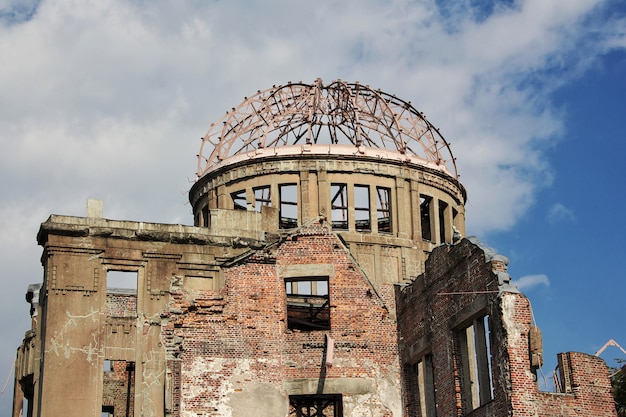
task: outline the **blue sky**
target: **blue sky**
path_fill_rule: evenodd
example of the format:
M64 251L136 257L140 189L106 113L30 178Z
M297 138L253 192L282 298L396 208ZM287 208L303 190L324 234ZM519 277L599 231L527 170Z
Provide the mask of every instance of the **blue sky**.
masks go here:
M547 155L552 168L554 178L552 184L538 193L536 202L511 230L492 234L490 243L511 258L510 270L513 276L539 275L550 280L526 290L533 304L538 324L543 331L546 354L568 350L594 353L611 338L623 347L626 343L625 301L626 287L626 272L622 266L625 246L622 236L626 230L626 175L623 170L622 157L626 151L624 128L626 124L626 53L622 50L603 55L581 78L556 90L552 96L555 104L564 109L567 132ZM613 346L600 355L611 365L616 357L624 359L625 355ZM554 358L546 357L553 364L550 373L555 365Z
M36 229L51 214L85 215L86 198L103 198L105 218L191 224L192 218L186 195L194 176L201 137L215 120L255 91L291 81L313 82L316 78L358 81L413 102L451 143L468 196L467 230L511 259L510 272L533 303L536 320L543 332L546 377L550 378L557 352L572 350L593 353L611 338L626 346L625 302L626 274L621 265L626 229L623 160L626 117L626 3L600 0L452 1L418 0L298 1L241 2L89 0L0 0L0 200L0 282L5 289L0 295L0 381L8 375L15 351L30 323L24 295L28 284L41 281L40 249L35 242ZM0 416L10 415L11 387L0 398ZM608 360L625 355L611 347L602 356Z

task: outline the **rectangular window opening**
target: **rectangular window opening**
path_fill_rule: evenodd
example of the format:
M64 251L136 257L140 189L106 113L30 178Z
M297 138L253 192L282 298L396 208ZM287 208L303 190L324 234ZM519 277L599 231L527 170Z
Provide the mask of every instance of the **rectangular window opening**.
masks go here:
M331 184L331 219L333 229L346 230L348 229L348 209L347 184Z
M440 200L439 203L439 234L441 244L446 242L450 244L450 239L446 239L446 233L447 229L450 229L446 216L446 212L448 207L448 204Z
M411 415L419 415L422 417L436 417L436 412L435 393L432 354L427 354L411 366L409 378L410 388L418 401L413 408Z
M231 197L234 205L234 209L237 210L247 210L246 190L243 190L231 193Z
M391 212L391 189L382 187L376 187L377 195L377 211L378 233L392 233Z
M288 328L307 331L318 330L326 330L330 329L330 309L328 279L327 277L305 277L301 278L293 278L285 279L286 299Z
M117 360L115 361L110 361L112 365L112 371L108 372L103 375L103 393L102 416L115 416L115 409L118 416L134 416L135 388L135 362Z
M137 271L124 271L108 270L106 277L106 282L107 292L114 292L117 290L125 290L121 292L126 292L130 291L136 294L137 292L137 279L138 275Z
M457 227L458 215L459 214L457 210L453 207L452 210L452 221L453 227Z
M106 276L106 298L105 311L107 316L112 317L137 317L137 301L138 271L122 271L108 270Z
M24 396L23 398L21 410L21 416L26 417L33 417L33 408L34 386L34 377L33 373L28 375L19 380L19 385L21 388Z
M423 240L432 241L431 224L431 217L430 212L432 200L432 197L424 195L420 195L420 222L422 238Z
M201 213L202 211L202 225L205 227L209 227L209 209L208 205L206 205L202 208Z
M462 383L462 388L464 409L466 413L471 411L483 405L492 400L493 396L493 388L491 376L491 355L489 343L489 337L488 316L482 316L475 319L471 325L462 330L459 334L461 349L461 357L463 374Z
M279 184L280 214L279 213L280 218L279 227L282 229L287 229L296 228L298 225L298 221L297 184Z
M289 417L343 417L342 400L342 394L318 394L314 395L289 395Z
M263 206L271 206L271 186L264 186L262 187L254 188L253 190L255 198L255 211L260 212Z
M367 232L371 231L370 197L369 194L369 186L365 185L354 185L355 226L356 230L362 232Z

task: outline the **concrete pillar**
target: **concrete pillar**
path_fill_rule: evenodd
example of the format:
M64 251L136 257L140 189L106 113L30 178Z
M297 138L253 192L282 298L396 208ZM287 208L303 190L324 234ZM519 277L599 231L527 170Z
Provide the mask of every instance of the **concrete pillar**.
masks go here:
M392 224L392 233L395 231L400 238L411 238L411 221L410 186L404 178L396 178L395 185L395 204L392 204L391 208L394 215L391 216ZM394 195L392 189L392 196Z
M409 205L410 213L410 217L404 220L408 223L410 218L410 222L412 230L412 240L420 243L422 239L421 235L420 214L420 202L419 185L418 181L410 180L410 200Z
M430 212L431 236L431 241L437 244L441 244L440 233L439 234L440 229L439 208L439 201L437 198L433 197L431 201L429 214Z
M328 221L330 222L332 218L330 198L330 185L328 179L327 171L323 170L319 170L317 174L318 202L318 213L321 215L325 215Z

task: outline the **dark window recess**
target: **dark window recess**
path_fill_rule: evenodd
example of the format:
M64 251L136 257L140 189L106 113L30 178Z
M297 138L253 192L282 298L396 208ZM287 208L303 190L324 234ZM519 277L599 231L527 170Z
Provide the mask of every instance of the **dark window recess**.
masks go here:
M467 327L459 332L459 339L461 351L462 377L462 398L465 412L467 413L489 402L493 397L493 389L491 377L491 368L489 338L488 316L482 316L477 318Z
M202 226L207 227L209 226L209 210L208 205L207 205L203 207L201 211L202 213Z
M430 210L432 201L432 197L424 195L420 195L420 222L422 237L423 240L432 241L431 224L431 219Z
M328 278L324 277L315 277L285 279L288 328L308 331L315 330L326 330L330 329L330 309L328 283Z
M255 211L261 212L262 206L271 206L271 188L272 187L268 186L261 187L255 188L253 190L255 198Z
M34 383L33 374L31 374L21 379L20 379L19 383L21 387L24 394L24 400L22 406L22 416L27 417L33 417L33 405L34 387Z
M318 395L293 395L289 396L290 405L289 410L289 417L343 417L342 402L342 398L341 394L330 394L324 395L320 394Z
M114 415L114 407L112 406L102 406L102 410L101 417L113 417Z
M247 210L246 190L242 190L237 192L231 193L231 197L233 201L235 211L236 210Z
M296 228L298 225L298 218L297 214L298 210L297 199L297 184L284 184L279 186L280 212L280 218L279 227L282 229L287 229Z
M347 184L331 184L331 202L332 224L333 229L348 230L348 211L347 188Z
M432 354L427 354L417 362L411 365L407 371L409 390L409 395L411 400L409 403L409 416L435 417L436 413L435 393L433 373Z
M365 185L354 185L355 227L357 231L371 231L371 226L370 202L369 193L369 186Z
M390 204L391 198L391 192L389 188L378 187L376 188L377 194L377 211L378 233L391 233L392 229L391 218L391 208Z
M453 217L452 223L454 227L457 223L458 212L453 206L452 211L452 219Z
M439 201L439 228L440 242L442 243L446 242L451 243L446 238L446 228L448 227L446 219L446 211L448 207L448 204L440 200Z

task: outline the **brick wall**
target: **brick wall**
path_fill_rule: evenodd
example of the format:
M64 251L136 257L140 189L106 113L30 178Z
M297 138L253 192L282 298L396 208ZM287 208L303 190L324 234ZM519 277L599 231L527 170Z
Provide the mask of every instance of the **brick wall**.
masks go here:
M136 294L110 293L106 293L105 311L105 315L109 317L137 317L137 298Z
M602 359L588 354L577 352L559 353L558 358L559 369L556 371L561 374L561 392L555 393L538 391L535 375L530 370L528 337L531 321L530 304L522 294L504 294L500 305L501 311L502 329L496 341L502 348L503 355L497 359L508 363L511 389L507 392L512 409L516 411L515 415L547 417L556 416L574 416L615 417L616 413L613 404L608 368ZM503 335L507 340L501 340Z
M601 359L581 353L566 353L559 356L570 390L564 393L552 393L540 392L536 382L535 365L531 363L530 340L532 317L530 303L526 297L507 283L506 259L464 238L458 245L435 248L426 263L425 272L411 284L397 291L398 330L400 341L400 357L404 366L403 379L406 416L421 416L417 383L410 367L426 354L432 354L434 388L437 415L482 417L493 416L615 416L607 367ZM461 332L474 318L488 315L489 338L488 343L491 360L490 374L493 391L492 399L473 409L468 404L467 386L468 370L463 366Z
M287 402L287 395L294 386L316 383L315 391L327 393L342 388L344 406L357 413L365 394L368 411L377 416L399 415L400 407L399 386L399 370L395 321L388 311L394 295L391 285L376 289L369 283L340 241L323 227L315 227L291 236L264 251L251 252L249 256L225 270L225 286L221 292L188 291L182 286L174 287L170 309L170 322L163 334L170 358L180 361L180 413L193 412L207 416L230 415L239 394L254 402L256 392L266 393L256 406L259 411L275 406L280 410ZM319 275L319 265L329 265L330 331L304 331L288 329L284 278L279 273L293 267L305 274ZM326 357L326 334L334 340L332 366L323 366ZM361 393L362 387L340 386L344 381L366 380L371 386ZM291 381L290 389L284 386L284 381ZM361 397L349 394L356 389Z
M134 366L131 365L129 372L129 363L122 361L112 362L112 370L104 372L103 379L103 396L102 400L103 410L109 407L113 408L113 417L126 417L128 407L128 417L134 416ZM130 397L128 394L130 390Z

